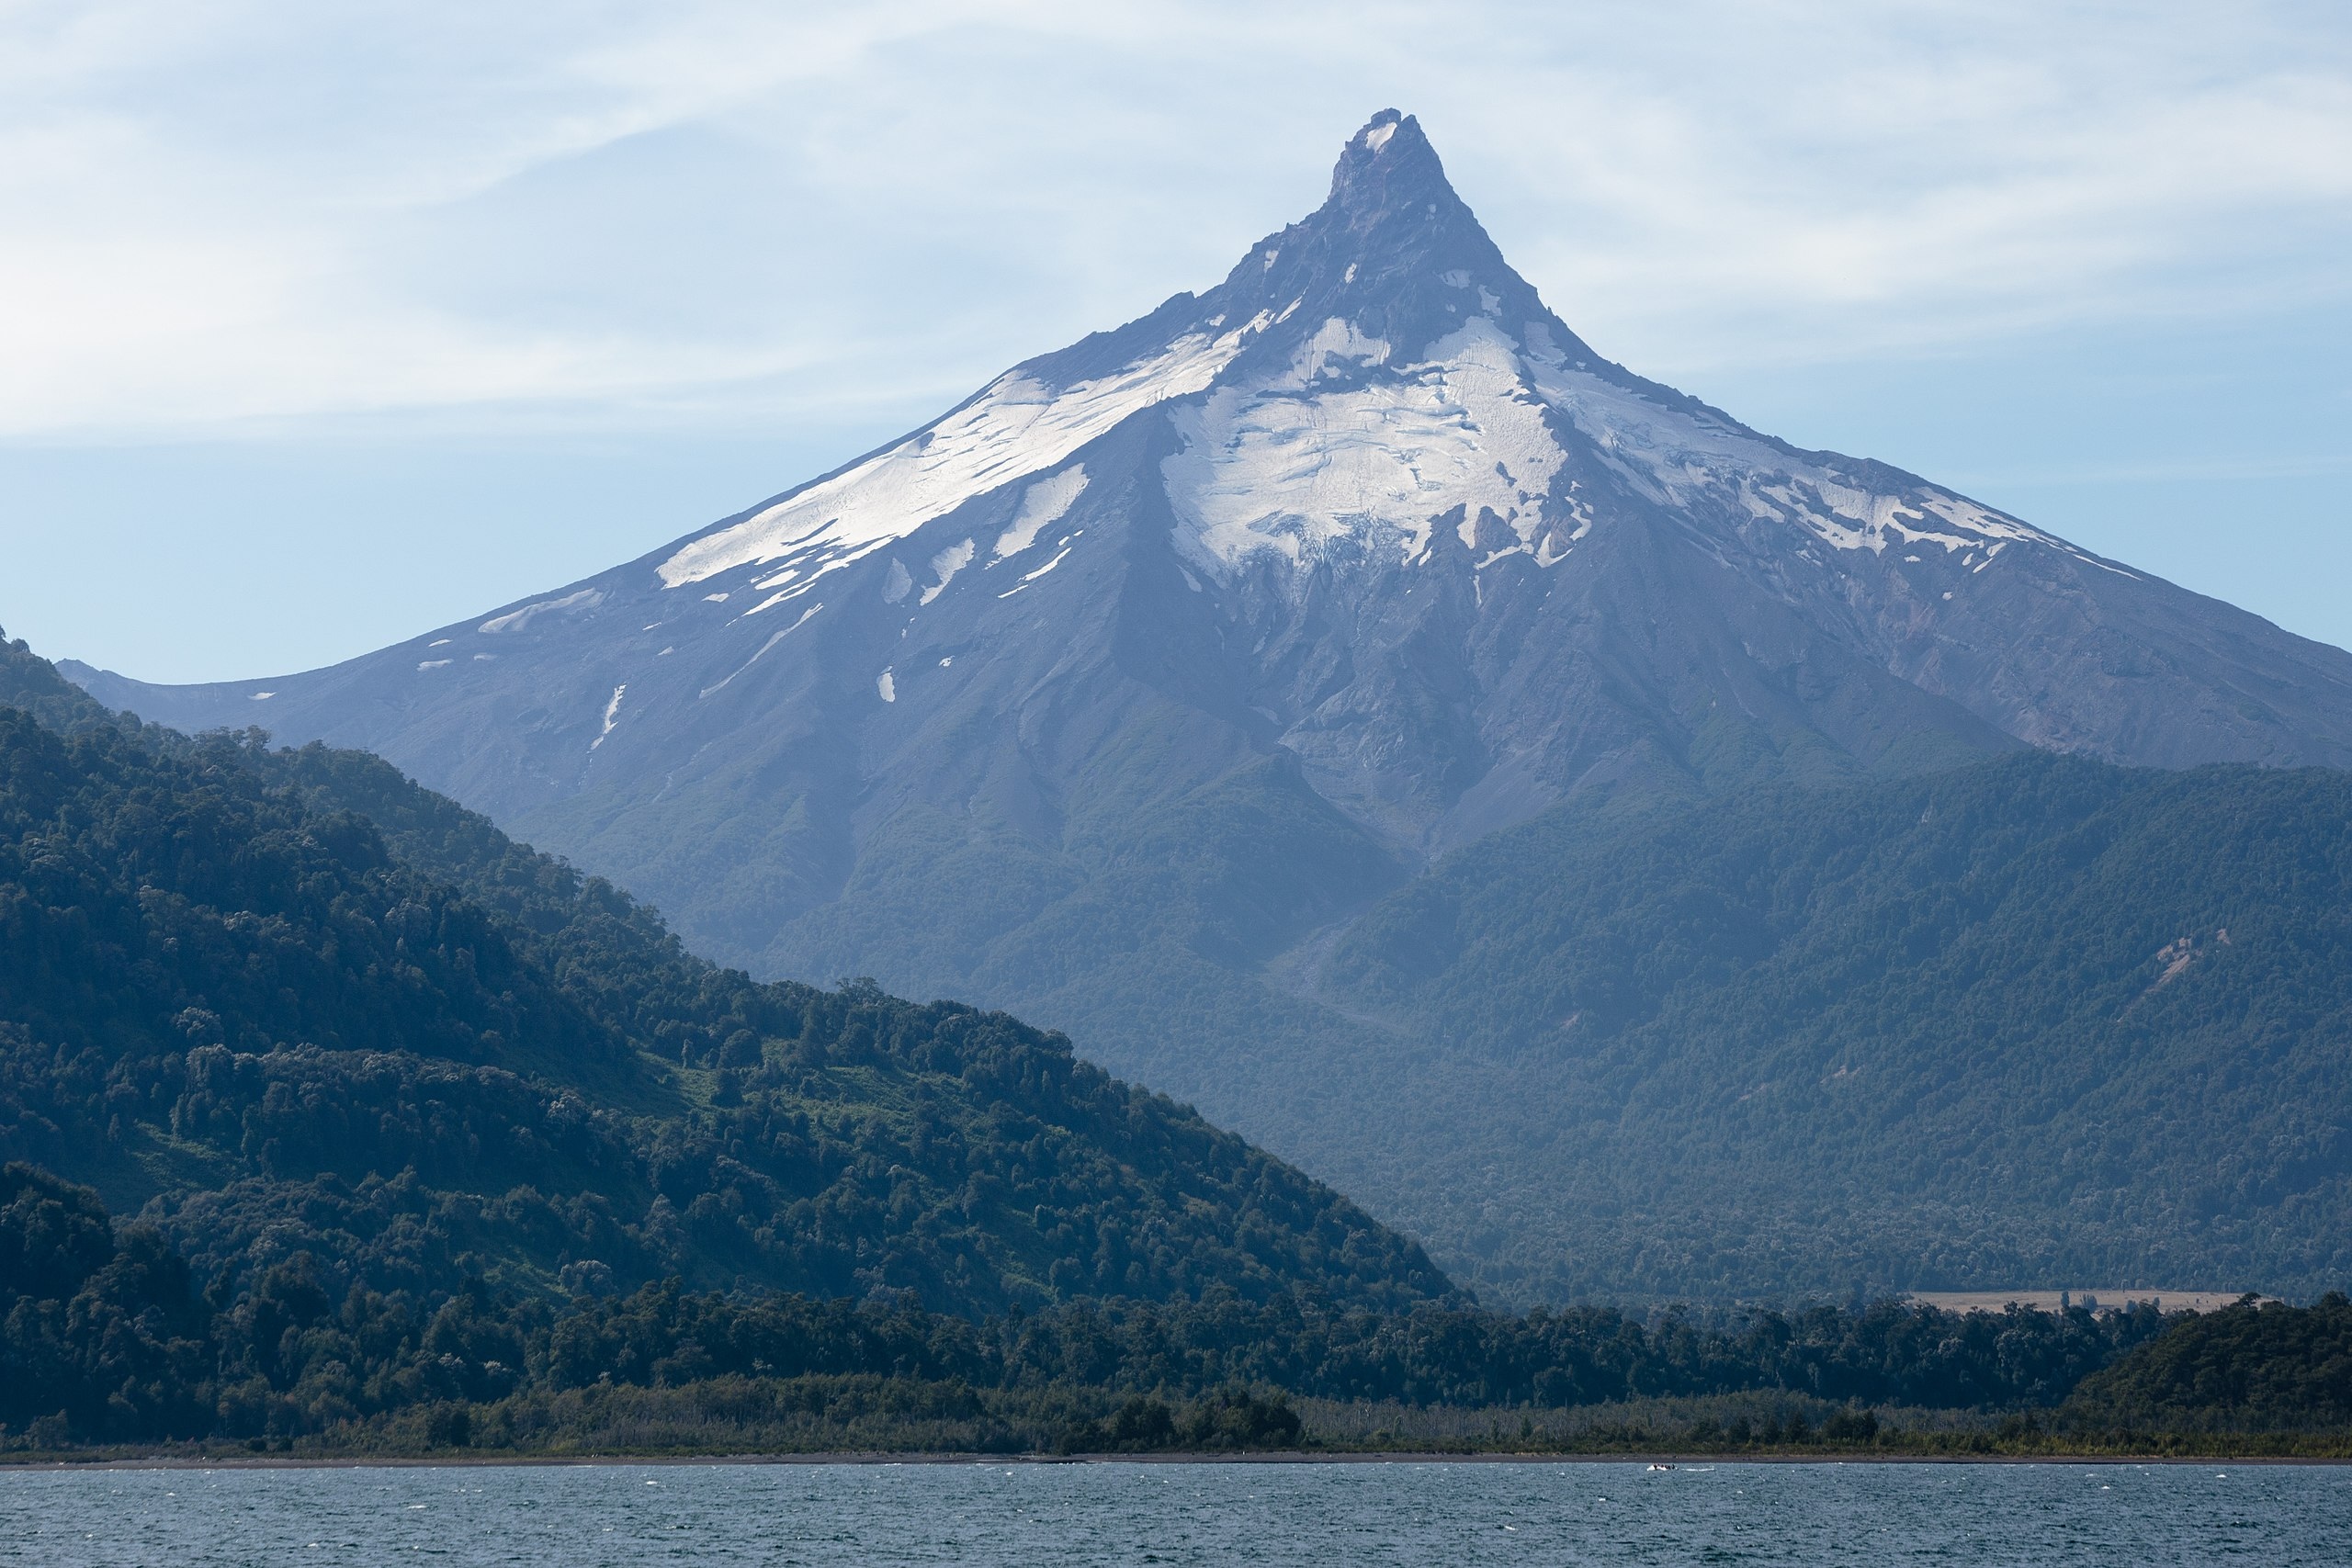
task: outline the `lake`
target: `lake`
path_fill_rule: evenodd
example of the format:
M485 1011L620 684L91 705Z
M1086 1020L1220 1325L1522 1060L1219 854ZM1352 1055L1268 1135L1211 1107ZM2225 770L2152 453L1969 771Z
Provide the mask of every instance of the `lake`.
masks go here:
M1637 1463L684 1464L0 1472L0 1562L173 1568L289 1563L543 1564L569 1568L654 1562L794 1564L2344 1564L2352 1562L2352 1469L2321 1466L1796 1464L1694 1463L1656 1472Z

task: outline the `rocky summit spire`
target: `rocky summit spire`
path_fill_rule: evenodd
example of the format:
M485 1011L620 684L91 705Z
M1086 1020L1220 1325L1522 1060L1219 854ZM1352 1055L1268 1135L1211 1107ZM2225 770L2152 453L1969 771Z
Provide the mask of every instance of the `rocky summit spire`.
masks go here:
M1440 158L1415 118L1392 108L1381 110L1345 144L1334 170L1330 193L1318 217L1327 215L1356 229L1369 228L1385 217L1401 215L1422 224L1431 220L1476 222L1447 180Z
M1291 324L1291 331L1269 333L1256 354L1268 356L1286 352L1287 340L1338 317L1411 355L1460 328L1466 313L1498 313L1513 330L1529 320L1553 321L1533 290L1510 265L1475 215L1451 186L1436 151L1415 118L1390 107L1376 114L1343 145L1326 202L1307 217L1262 241L1237 265L1213 298L1216 308L1238 321L1261 311Z

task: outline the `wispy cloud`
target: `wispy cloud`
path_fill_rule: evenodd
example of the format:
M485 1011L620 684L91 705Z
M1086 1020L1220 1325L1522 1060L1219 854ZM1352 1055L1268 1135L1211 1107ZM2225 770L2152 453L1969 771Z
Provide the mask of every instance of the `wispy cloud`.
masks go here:
M1390 101L1421 114L1466 195L1528 274L1597 344L1657 373L1936 347L2120 314L2225 312L2342 290L2352 227L2352 23L2336 5L1689 3L1598 5L916 3L825 8L720 2L533 7L81 0L0 6L0 436L102 440L374 417L755 425L852 402L917 408L1023 355L1214 280L1249 241L1313 204L1340 137Z

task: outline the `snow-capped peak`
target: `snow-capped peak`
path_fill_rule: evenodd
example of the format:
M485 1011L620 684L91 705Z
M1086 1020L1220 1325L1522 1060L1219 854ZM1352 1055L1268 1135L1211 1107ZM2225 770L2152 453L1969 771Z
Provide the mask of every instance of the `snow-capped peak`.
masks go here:
M1555 568L1605 519L1608 487L1677 508L1698 502L1731 522L1781 522L1842 551L1928 545L1984 560L2008 544L2047 536L1969 502L1864 464L1868 478L1825 467L1601 358L1570 332L1507 263L1452 186L1417 121L1392 109L1378 113L1343 146L1326 202L1313 215L1255 244L1223 283L1195 301L1182 295L1148 319L1010 371L958 409L891 447L679 547L656 568L663 587L675 589L742 570L755 616L972 501L1058 472L1055 484L1035 487L985 558L992 562L1025 548L1086 483L1073 455L1122 423L1149 411L1172 422L1179 445L1160 467L1185 556L1213 575L1267 552L1302 568L1351 550L1398 563L1430 562L1437 528L1451 525L1477 570L1516 555ZM916 609L941 596L980 545L948 538L924 575ZM908 564L892 565L893 604L917 586Z

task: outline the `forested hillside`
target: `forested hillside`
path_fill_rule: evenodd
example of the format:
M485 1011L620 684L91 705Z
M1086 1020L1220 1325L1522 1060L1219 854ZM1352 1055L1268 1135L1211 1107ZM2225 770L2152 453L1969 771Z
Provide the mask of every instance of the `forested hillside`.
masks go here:
M2250 1300L2219 1312L2188 1318L2085 1382L2068 1404L2068 1416L2082 1425L2143 1431L2288 1432L2352 1428L2352 1300L2333 1291L2308 1308Z
M435 1300L473 1279L526 1295L594 1293L674 1275L704 1287L776 1286L828 1296L900 1288L942 1310L977 1312L1102 1293L1181 1298L1215 1285L1251 1298L1303 1285L1347 1301L1408 1303L1450 1288L1416 1248L1328 1190L1182 1108L1076 1061L1066 1040L955 1003L913 1006L858 982L836 990L756 983L687 955L650 911L503 836L370 757L267 749L257 733L187 739L105 715L17 644L0 657L0 1156L45 1165L153 1223L202 1279L226 1290L301 1252L335 1299L356 1286Z
M2317 769L2134 770L2031 752L1958 772L1836 790L1755 789L1696 808L1559 812L1469 851L1367 915L1329 954L1319 986L1430 1054L1395 1091L1400 1110L1377 1129L1393 1167L1381 1179L1335 1167L1351 1190L1407 1191L1390 1211L1446 1245L1447 1265L1510 1298L1742 1293L1766 1280L1801 1290L1999 1288L2030 1280L2314 1294L2352 1277L2352 773ZM1498 1234L1483 1216L1493 1203L1545 1219L1541 1246ZM1427 1126L1477 1129L1470 1139L1425 1139Z

